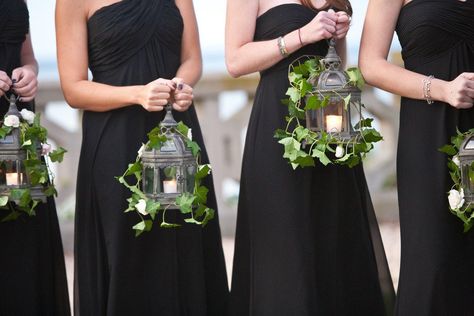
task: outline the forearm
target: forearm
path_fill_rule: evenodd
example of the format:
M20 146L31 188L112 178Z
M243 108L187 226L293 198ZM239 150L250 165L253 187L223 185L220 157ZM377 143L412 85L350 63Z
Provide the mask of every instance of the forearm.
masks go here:
M111 86L86 80L81 80L81 81L66 83L62 83L62 87L66 101L71 107L91 111L101 112L129 106L135 104L140 104L140 93L142 86L129 86L119 87Z
M28 34L22 46L21 55L21 65L24 67L30 67L36 75L38 75L39 67L32 48L31 39L29 34Z
M202 63L200 59L188 59L184 61L183 62L176 73L176 77L184 79L184 83L189 84L187 85L193 86L198 82L201 77L202 73Z
M423 87L423 81L428 76L407 70L399 66L392 64L385 60L379 60L377 61L373 61L361 62L360 65L363 76L367 83L371 85L394 94L413 99L421 100L425 99ZM446 81L438 79L432 79L431 81L430 96L432 100L446 102L445 97Z
M234 77L237 77L255 72L258 72L267 69L280 61L284 58L280 52L276 38L272 40L246 43L240 47L227 49L226 54L226 62L229 73ZM298 34L298 29L283 36L286 48L289 54L293 53L302 47Z

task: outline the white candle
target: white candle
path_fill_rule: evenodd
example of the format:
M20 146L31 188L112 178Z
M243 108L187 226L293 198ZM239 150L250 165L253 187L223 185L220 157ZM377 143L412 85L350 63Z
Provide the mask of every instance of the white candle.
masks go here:
M342 116L338 115L327 115L326 118L326 131L329 132L337 133L341 132L342 128Z
M163 181L163 192L166 193L177 193L177 184L176 180L169 180L167 181Z
M6 184L9 185L20 185L22 181L22 174L12 173L6 173Z

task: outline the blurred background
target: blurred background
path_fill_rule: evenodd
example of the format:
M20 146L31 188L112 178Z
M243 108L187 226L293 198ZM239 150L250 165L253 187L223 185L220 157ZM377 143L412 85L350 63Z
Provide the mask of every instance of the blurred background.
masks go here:
M224 59L224 38L226 1L194 0L195 8L199 26L204 65L203 77L195 89L196 106L213 168L213 172L218 200L223 241L229 275L231 270L237 203L238 198L241 161L247 123L258 78L257 74L247 76L237 79L230 78L226 71ZM29 0L32 38L35 52L40 66L40 87L37 99L37 110L43 112L43 124L48 128L51 143L69 149L63 163L55 169L59 195L57 201L69 278L73 276L73 230L75 202L75 183L81 139L81 112L70 108L65 102L60 89L56 61L54 21L55 0ZM363 93L363 101L384 137L384 142L377 145L375 151L370 154L365 163L365 170L395 285L398 281L400 249L395 169L396 141L397 143L399 98L367 86ZM348 35L348 66L356 65L360 38L368 0L352 1L354 12L351 29ZM401 63L398 40L395 36L389 58L395 63Z

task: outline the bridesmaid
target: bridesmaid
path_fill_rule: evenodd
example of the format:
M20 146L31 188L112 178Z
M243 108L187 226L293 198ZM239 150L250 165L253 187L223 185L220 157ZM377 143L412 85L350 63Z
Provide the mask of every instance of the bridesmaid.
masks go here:
M70 315L64 258L58 221L54 199L49 197L46 203L40 203L36 209L36 216L22 215L15 220L6 222L1 222L10 211L0 209L0 240L2 241L0 267L0 315ZM4 116L8 108L9 103L7 98L12 92L20 97L19 107L34 110L33 100L37 91L37 80L38 66L33 52L29 30L29 15L26 3L22 0L0 0L0 118Z
M226 38L226 59L228 71L235 77L259 71L261 78L256 93L247 133L241 179L230 309L230 315L239 316L326 316L363 315L380 316L390 314L394 292L362 167L353 168L317 165L313 168L293 170L283 158L283 148L273 137L274 131L284 126L288 109L280 103L288 87L288 66L294 60L305 55L326 55L328 47L327 40L335 36L340 55L345 57L345 37L349 27L351 7L347 0L319 1L228 0ZM337 13L329 8L339 9Z
M152 231L135 238L132 227L136 220L132 213L124 214L130 192L116 181L115 176L122 174L129 163L135 160L138 149L145 140L147 133L163 119L163 106L171 101L176 121L182 121L193 129L193 139L201 145L203 162L208 161L196 113L192 104L193 86L200 78L202 65L197 26L192 0L57 0L56 12L57 48L61 83L66 100L72 107L84 110L83 123L83 137L77 184L75 282L75 316L99 315L224 316L227 305L228 290L218 217L214 219L204 228L186 224L178 229L161 229L156 225ZM204 184L210 189L208 204L215 209L216 204L212 181ZM92 73L93 81L88 81L88 67Z
M463 223L449 212L446 192L451 188L452 184L447 167L447 156L438 150L456 134L456 128L465 131L474 127L474 112L473 108L474 84L474 2L470 0L465 1L423 0L370 0L360 50L360 66L367 83L402 96L397 162L397 176L399 200L401 233L401 265L396 314L401 316L410 315L422 316L473 315L472 298L474 294L474 232L463 233ZM387 62L387 57L394 32L396 31L401 44L405 69Z

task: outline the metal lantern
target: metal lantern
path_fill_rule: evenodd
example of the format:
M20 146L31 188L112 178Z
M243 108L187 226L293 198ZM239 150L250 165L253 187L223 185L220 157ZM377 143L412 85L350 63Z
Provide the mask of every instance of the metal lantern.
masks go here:
M335 49L335 40L331 39L329 45L328 53L322 61L324 68L320 75L316 86L314 92L318 97L320 101L327 100L327 105L313 110L306 110L306 118L307 128L317 132L323 131L333 134L337 133L342 138L347 139L352 138L355 134L352 124L353 122L358 123L361 119L361 92L357 87L348 84L348 78L346 73L340 69L342 62ZM350 100L347 108L345 105L345 99L350 96Z
M186 139L176 131L177 124L172 115L170 106L166 107L167 114L160 125L162 133L169 139L158 149L145 149L142 155L142 164L143 168L142 177L142 189L147 197L160 202L161 206L173 209L176 197L182 193L188 192L191 193L194 191L194 182L197 169L197 162L191 151L186 144Z
M43 187L40 185L31 186L29 178L24 165L24 161L27 157L26 150L22 148L19 128L13 128L11 133L0 139L0 196L9 196L12 189L24 189L29 188L32 200L40 200L46 203L46 197L43 191ZM5 116L13 115L16 116L20 119L21 116L17 108L15 95L10 95L10 102L9 109ZM16 202L20 201L12 200Z
M474 203L474 135L470 134L472 135L467 136L461 145L459 152L459 157L461 173L461 185L463 189L464 193L464 198L467 203Z

